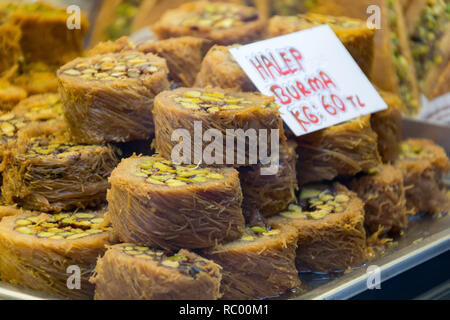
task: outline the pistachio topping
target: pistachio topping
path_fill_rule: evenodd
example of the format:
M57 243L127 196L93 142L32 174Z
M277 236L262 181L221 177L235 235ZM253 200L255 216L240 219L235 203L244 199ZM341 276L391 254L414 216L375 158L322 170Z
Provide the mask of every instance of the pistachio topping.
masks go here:
M257 20L258 16L257 10L253 8L222 4L224 5L219 5L207 4L202 11L198 10L185 15L180 24L184 26L192 28L207 27L218 29L229 29L229 28L242 26L246 22Z
M126 52L126 54L112 54L95 57L95 59L88 60L86 59L81 61L77 64L68 69L63 70L62 74L90 80L99 80L106 81L110 80L127 79L131 78L135 79L146 75L150 75L160 70L159 68L152 64L151 59L147 56L142 54L131 52Z
M215 113L219 111L230 110L238 110L256 106L263 108L272 108L277 109L280 107L273 103L262 104L242 98L231 95L227 93L217 92L204 92L193 90L186 91L182 94L174 97L174 100L183 106L184 108L194 110L202 110L211 113Z
M133 257L146 260L150 260L156 262L160 266L166 267L168 268L177 269L182 272L190 275L194 277L204 269L199 266L203 264L203 260L196 264L187 257L183 255L178 253L174 254L169 253L161 250L155 249L145 246L133 245L135 246L125 246L121 247L121 251L126 254Z
M176 164L169 160L157 157L153 157L150 159L144 159L140 162L134 175L136 176L145 178L147 182L151 184L171 186L173 187L182 186L195 183L201 183L210 180L217 180L224 179L223 175L214 171L210 168L203 168L193 165L186 165Z
M0 116L0 138L6 138L6 139L15 137L18 131L25 126L27 121L22 117L17 116L16 114L12 112L8 112Z
M390 34L391 42L393 50L393 61L399 83L399 92L402 99L406 106L411 109L412 112L416 112L419 107L419 103L413 95L412 89L412 85L409 79L409 64L407 58L403 55L398 32L398 27L397 14L394 8L393 0L388 0L389 18L390 30L391 30Z
M307 187L302 189L300 196L300 205L291 204L286 211L281 212L280 216L291 219L311 219L318 220L323 218L329 214L343 212L346 205L350 200L349 196L343 193L338 193L332 188L328 189L309 187Z
M401 152L399 156L400 161L401 160L410 159L423 159L431 157L431 155L428 151L424 149L419 146L415 146L407 143L406 142L401 144Z
M58 158L62 158L78 153L83 150L94 150L101 146L95 145L79 145L67 143L59 143L53 140L48 141L48 140L37 137L33 137L35 138L30 139L30 146L26 154L18 156L25 158L33 158L41 156L49 156Z
M43 238L55 240L59 240L63 239L70 240L82 238L94 234L103 233L113 229L109 226L102 226L104 219L93 213L64 213L62 214L48 215L46 214L30 216L31 217L17 219L15 223L16 225L14 230L20 233L37 236L39 238Z
M439 42L449 27L450 15L450 5L444 0L428 0L416 28L414 33L411 38L412 54L415 60L415 66L419 78L423 79L427 72L432 68L433 64L437 64L439 65L443 63L443 56L439 49ZM421 84L423 84L421 79Z
M280 230L276 229L271 229L271 227L269 226L247 226L243 234L242 235L240 240L250 242L256 240L260 238L269 237L280 234Z
M46 100L36 104L29 109L24 115L24 117L30 120L45 120L63 116L62 104L59 97L56 95L51 95L46 98Z

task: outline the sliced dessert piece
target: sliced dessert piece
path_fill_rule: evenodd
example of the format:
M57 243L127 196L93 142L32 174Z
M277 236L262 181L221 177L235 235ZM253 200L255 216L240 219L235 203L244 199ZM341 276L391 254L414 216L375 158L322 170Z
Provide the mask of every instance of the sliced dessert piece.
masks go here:
M382 234L398 234L406 229L407 224L405 191L402 171L390 165L383 165L372 169L369 174L354 178L350 183L351 188L364 202L365 217L364 222L367 229L372 233L378 232L380 225L383 229Z
M348 268L361 266L366 259L366 234L364 228L364 204L355 194L339 183L331 185L311 185L303 188L300 195L300 206L291 205L288 211L283 212L279 215L269 219L268 223L275 226L292 226L297 229L298 245L296 256L296 266L299 271L328 272L348 269Z
M401 153L398 160L395 165L401 170L404 176L404 183L406 190L406 196L408 212L413 214L421 212L426 212L432 214L450 210L450 199L446 194L446 188L442 180L443 174L449 173L450 165L449 160L444 149L427 139L408 139L403 142L401 146Z
M264 227L260 226L248 227L243 234L241 239L203 251L204 255L218 264L222 267L222 277L221 290L223 294L222 299L231 300L238 300L259 299L267 297L273 297L299 287L301 283L294 263L297 244L296 232L295 228L285 225L278 227Z
M253 83L235 60L229 51L229 47L216 45L210 49L204 58L201 64L200 70L196 78L195 86L203 88L208 86L226 89L232 89L238 91L244 91L256 92L257 90Z
M156 94L169 88L169 83L167 78L168 70L165 60L151 54L145 54L135 51L125 51L123 52L76 59L60 68L58 74L60 85L60 92L63 104L64 113L73 138L79 143L125 142L150 138L154 132L152 112L153 101Z
M40 61L52 65L56 65L65 63L81 55L83 48L83 39L88 30L88 21L86 16L83 12L78 21L74 21L72 14L67 12L65 8L56 8L42 2L34 3L12 3L8 4L7 9L9 13L9 22L20 27L22 35L20 40L20 44L24 58L27 63ZM70 23L75 23L79 23L78 27L71 28Z
M128 243L109 246L104 256L98 260L94 275L90 280L96 286L94 299L99 300L217 300L221 295L219 290L221 278L220 266L187 250L183 249L174 254L151 248Z
M141 243L164 249L191 248L199 248L210 247L225 241L231 241L239 238L244 227L244 219L241 208L242 196L237 170L230 168L221 169L203 168L193 165L180 165L156 155L151 157L139 157L135 156L122 160L118 167L113 171L109 180L111 184L107 197L109 205L109 214L115 231L123 242Z
M262 38L265 27L265 21L259 17L257 9L250 7L232 3L222 2L213 3L205 1L198 1L184 4L176 9L168 10L152 28L153 32L161 39L184 36L196 36L210 40L216 44L229 45L237 43L243 44L256 41Z
M405 18L410 38L411 49L415 64L417 74L421 88L425 90L425 94L429 96L435 85L436 80L449 61L450 59L450 7L447 0L413 0L409 5L406 10Z
M380 95L386 103L388 107L387 109L372 114L370 120L372 129L377 133L378 139L378 150L384 163L393 163L399 154L402 137L402 115L405 110L405 108L401 100L398 95L388 92L379 90Z
M107 180L111 172L118 163L116 148L110 146L92 145L78 145L67 142L61 137L45 136L37 135L45 131L40 128L31 134L32 126L21 132L23 136L19 138L17 144L10 154L5 159L5 169L3 173L3 179L2 194L8 204L17 203L27 209L48 212L58 212L64 210L70 210L78 208L94 207L105 201L108 184ZM52 127L52 123L44 125Z
M0 221L0 279L6 282L44 292L49 295L72 299L92 299L94 292L94 286L89 283L89 278L96 264L97 258L104 253L106 245L114 243L110 227L104 223L104 210L99 211L64 213L52 215L41 213L27 213L5 217ZM72 274L81 276L78 289L76 281L70 279ZM71 290L67 284L75 285Z
M257 164L257 152L251 152L257 145L257 140L260 129L264 129L268 136L272 134L271 128L277 130L279 136L283 141L284 135L282 123L279 113L279 106L274 103L274 98L254 93L244 93L218 89L180 88L170 91L166 91L160 94L156 98L153 112L156 131L154 144L157 151L163 156L167 158L171 157L174 149L181 141L172 140L172 136L175 130L182 129L191 137L190 142L183 143L191 146L190 151L178 156L188 163L196 163L203 161L209 165L221 165L228 164L237 167L248 165ZM213 159L204 159L203 152L211 144L202 140L202 155L197 151L200 147L195 138L197 130L196 126L201 127L203 133L210 129L222 135L223 143L215 141L222 149L216 153ZM237 141L236 147L227 145L225 140L231 137ZM253 139L246 139L245 134L248 129L255 129L248 133L254 133ZM268 153L272 146L271 138L267 137Z
M370 116L363 116L345 123L334 126L299 137L296 140L298 144L297 151L298 156L297 167L297 171L298 183L302 185L312 182L316 182L324 180L331 180L339 176L352 176L362 171L366 171L381 164L381 159L378 152L377 138L377 134L372 130L370 122Z
M277 167L277 174L263 174L261 169L268 166L260 164L252 167L245 167L239 168L239 173L243 195L243 203L244 215L249 222L252 216L259 214L264 217L268 217L276 214L286 209L290 203L297 203L295 192L298 188L296 170L296 165L297 155L295 151L296 145L295 141L288 141L288 147L280 146L279 155L275 162Z
M190 87L194 85L195 79L200 69L200 66L205 55L212 45L211 41L205 39L187 36L186 37L182 37L156 41L148 41L138 46L138 50L145 53L152 53L165 59L169 69L169 76L173 81L181 86Z

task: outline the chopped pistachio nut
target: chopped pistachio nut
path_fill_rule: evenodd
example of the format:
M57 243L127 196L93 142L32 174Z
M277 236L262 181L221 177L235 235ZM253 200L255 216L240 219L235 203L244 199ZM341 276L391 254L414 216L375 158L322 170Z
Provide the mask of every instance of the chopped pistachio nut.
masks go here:
M336 194L335 190L327 189L323 190L318 188L311 187L307 187L302 189L300 196L300 205L290 204L288 210L280 213L280 216L291 219L321 219L331 213L338 213L344 211L344 206L350 201L350 197L343 193Z
M274 229L269 228L271 227L255 226L248 226L243 234L240 239L240 241L245 241L249 242L253 241L262 237L268 237L276 235L280 233L280 230Z
M30 146L27 153L19 157L30 158L41 156L49 156L53 157L62 158L66 157L83 150L87 151L90 150L94 150L100 146L96 145L78 145L67 143L63 143L63 144L50 140L43 139L39 137L35 137L30 140Z
M419 79L423 79L433 64L442 64L442 53L439 49L439 42L449 27L450 15L450 5L444 0L428 0L420 18L418 22L414 33L411 37L411 49L415 62L416 69Z
M153 65L151 59L144 54L127 52L126 54L111 54L102 56L99 58L86 59L85 62L80 62L68 69L62 71L62 74L90 80L113 80L135 78L140 78L141 76L150 75L160 70L159 68Z
M222 110L239 110L256 106L263 108L279 109L279 106L272 102L265 104L258 103L254 101L248 100L220 92L202 92L194 90L190 90L185 92L181 95L174 96L174 100L179 103L185 108L193 110L202 110L211 113L215 113Z
M62 104L59 97L56 95L50 95L45 101L39 102L34 105L25 113L24 117L30 121L35 120L46 120L51 119L57 117L62 117L63 113Z
M12 112L8 112L0 116L0 138L11 138L15 136L19 130L20 129L24 127L28 121L25 119L16 115L16 114Z
M252 8L237 6L222 4L224 5L217 5L209 4L201 11L197 10L185 15L181 22L181 26L186 26L191 28L202 27L209 27L217 29L229 29L229 28L242 26L246 22L252 21L258 19L258 14L256 9Z
M41 216L37 215L16 220L16 226L14 230L20 233L37 236L39 238L45 238L55 240L65 239L70 240L82 238L94 234L102 233L111 230L110 226L99 228L98 225L104 221L104 219L92 213L75 213L73 214L65 214L45 215Z
M402 160L407 159L423 159L428 158L432 155L426 150L425 150L418 146L411 145L407 143L402 143L401 146L401 152L398 158Z
M179 254L169 255L165 252L160 250L154 249L144 246L126 246L121 248L122 252L128 255L143 259L152 260L166 267L177 268L184 265L185 267L188 262L188 258L186 256Z
M393 62L398 80L399 84L399 92L402 99L405 104L410 110L413 114L417 111L419 107L419 103L412 93L412 84L409 78L409 64L406 58L403 54L398 33L398 27L397 14L394 8L393 1L389 0L388 3L389 20L390 28L391 32L390 33L391 42L393 50Z
M185 165L177 164L159 157L153 157L150 159L143 159L138 166L137 171L133 174L136 176L145 178L148 183L158 185L163 185L175 187L204 182L210 180L219 180L224 179L223 175L214 171L210 168L200 168L194 165Z

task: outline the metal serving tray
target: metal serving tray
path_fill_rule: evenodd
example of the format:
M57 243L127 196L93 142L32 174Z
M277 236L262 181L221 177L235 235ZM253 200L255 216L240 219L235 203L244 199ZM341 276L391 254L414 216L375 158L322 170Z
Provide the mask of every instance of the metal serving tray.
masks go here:
M390 248L382 255L363 266L348 273L334 274L301 274L302 282L309 288L301 293L293 294L282 298L295 300L306 299L348 299L366 290L367 282L371 275L367 273L367 269L374 265L379 267L381 282L387 280L445 252L450 249L450 215L447 214L439 218L424 215L415 217L409 221L408 228L404 235L397 240L399 244ZM404 137L422 137L431 139L445 148L450 155L450 127L426 123L411 119L404 119ZM55 299L47 295L0 283L0 299L16 299L20 300L39 299ZM447 176L446 184L450 186L450 180Z

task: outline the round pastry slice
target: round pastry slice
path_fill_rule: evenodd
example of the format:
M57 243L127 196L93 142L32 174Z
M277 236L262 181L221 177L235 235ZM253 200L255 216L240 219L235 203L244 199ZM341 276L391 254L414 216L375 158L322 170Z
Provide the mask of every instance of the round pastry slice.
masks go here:
M105 252L105 245L112 244L114 240L111 234L111 228L104 223L104 210L92 212L64 213L52 215L37 213L20 214L3 218L0 224L0 277L2 281L44 292L54 296L73 299L92 299L94 292L94 286L89 283L89 278L96 264L97 258ZM76 279L77 275L81 277L78 284Z
M354 178L350 183L351 188L365 203L364 207L365 215L364 224L371 233L378 232L380 225L383 229L382 233L399 234L402 230L406 229L407 224L405 191L402 171L390 165L382 165L372 169L369 174Z
M169 76L175 83L181 86L192 87L201 65L203 58L212 45L210 41L200 38L187 36L185 37L174 38L157 41L148 41L139 45L137 50L146 53L152 53L166 59L169 70L170 71Z
M200 70L196 78L195 85L197 87L208 87L208 86L247 92L256 92L257 90L253 83L233 57L229 51L229 47L216 45L210 49L205 56L201 64Z
M219 290L221 277L220 266L187 250L182 249L175 254L171 254L163 251L133 244L127 243L110 246L104 256L98 260L94 275L91 280L96 286L94 299L99 300L217 300L221 295Z
M297 234L295 228L284 226L272 228L268 227L255 226L247 227L240 240L215 247L204 251L204 255L218 264L223 268L221 290L224 294L222 299L231 300L238 300L257 299L276 296L291 289L299 287L301 283L294 263L297 244Z
M296 263L297 269L302 271L325 272L344 270L362 265L366 259L366 236L363 224L364 220L364 203L352 192L339 183L335 183L331 186L325 185L315 185L304 187L300 195L300 205L291 205L288 210L268 220L269 224L276 226L292 226L297 229L298 247L296 254Z
M297 153L299 157L297 164L297 174L299 184L303 185L312 182L318 182L324 180L332 180L339 176L350 177L362 171L366 171L381 164L381 159L378 150L377 134L371 129L370 116L362 116L362 117L334 126L299 137L296 140L298 144Z
M421 212L427 212L432 214L444 212L450 210L450 199L446 194L446 187L442 180L443 174L447 174L450 169L450 163L445 151L442 147L436 145L433 141L425 139L407 139L401 145L401 152L395 166L403 172L408 213L414 214Z
M162 17L153 27L153 31L160 39L164 39L183 36L195 36L210 40L216 44L228 45L238 43L244 44L258 40L262 38L265 28L265 21L259 17L257 9L237 4L222 2L211 3L206 1L199 1L197 2L190 2L182 5L176 9L168 10Z
M115 231L123 242L142 243L165 249L211 247L220 242L229 241L239 238L244 227L244 220L241 209L242 195L237 171L231 168L219 169L203 168L192 165L177 165L158 156L146 157L133 157L122 160L118 167L112 172L110 179L111 188L106 196L109 204L109 215Z
M274 164L278 168L276 174L264 175L261 168L268 167L260 164L249 168L245 167L239 168L239 172L243 197L243 208L247 221L251 221L252 216L260 214L264 217L268 217L276 214L286 209L290 203L297 203L295 192L298 189L296 171L296 164L297 156L295 152L296 144L294 141L288 141L287 148L280 144L279 156Z
M82 143L128 142L126 141L148 139L153 135L154 131L152 116L153 101L156 94L169 88L169 83L167 78L168 70L165 60L152 54L145 54L135 51L126 51L122 52L76 59L60 68L57 73L59 81L64 114L71 132L75 141Z
M17 203L26 209L47 212L58 212L64 210L70 210L78 208L94 207L105 201L108 184L107 179L113 169L117 165L118 161L115 147L96 145L78 145L64 142L60 142L58 138L36 137L31 137L28 143L18 145L5 160L5 169L3 173L3 180L2 193L7 203Z
M274 103L274 98L254 93L247 93L228 91L220 89L179 88L174 90L161 93L156 98L153 112L156 131L154 144L156 149L162 156L173 159L172 154L173 148L181 142L173 139L174 130L181 129L187 132L190 142L185 142L183 137L183 144L189 144L190 155L186 149L180 157L187 163L198 163L202 161L211 165L231 165L238 167L258 163L251 157L257 155L256 148L254 153L250 154L251 147L257 147L260 129L264 129L267 134L268 153L270 154L272 129L277 130L280 137L284 140L284 133L279 111L279 106ZM205 132L210 129L221 135L223 144L215 140L215 144L221 147L220 151L216 150L210 162L203 157L203 153L199 154L197 150L202 142L201 150L205 152L211 148L211 142L197 141L196 137L199 131ZM251 138L247 139L244 135L250 128L255 134L253 142ZM231 135L233 146L228 146L228 139ZM245 150L239 147L241 144Z

